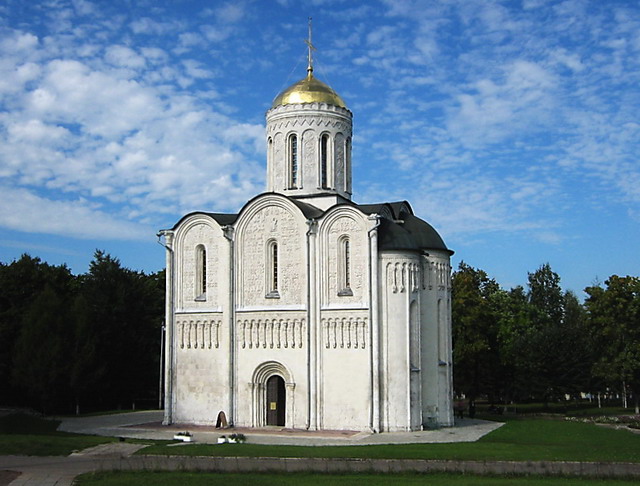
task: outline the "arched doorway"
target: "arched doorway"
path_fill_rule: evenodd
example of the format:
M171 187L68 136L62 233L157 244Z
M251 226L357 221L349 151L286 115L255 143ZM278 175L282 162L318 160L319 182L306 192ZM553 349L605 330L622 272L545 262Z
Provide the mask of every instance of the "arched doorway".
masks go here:
M295 428L295 382L290 370L281 363L274 361L267 361L258 365L254 372L250 383L251 387L251 411L252 415L251 424L255 427L263 427L269 425L291 428Z
M275 426L285 426L286 396L285 383L283 378L277 375L273 375L267 380L266 393L267 397L266 404L267 408L266 413L266 425Z

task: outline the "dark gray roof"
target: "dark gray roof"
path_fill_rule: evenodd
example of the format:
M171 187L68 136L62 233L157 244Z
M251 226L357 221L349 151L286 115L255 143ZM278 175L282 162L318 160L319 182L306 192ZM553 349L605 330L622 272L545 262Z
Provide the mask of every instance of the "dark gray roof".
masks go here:
M200 211L195 211L185 215L173 226L172 230L174 230L186 219L192 216L197 214L204 215L210 217L216 221L220 226L224 226L233 224L237 218L239 214L223 213L216 213Z
M407 201L398 201L398 202L366 204L362 204L356 205L360 210L366 214L378 214L386 216L388 213L392 219L399 219L399 216L402 211L408 211L413 214L411 207Z
M355 207L367 215L374 214L381 215L378 233L378 246L380 250L404 250L415 251L440 250L449 252L453 255L453 251L449 250L438 233L429 223L414 215L410 204L406 201L386 203L365 204L361 205L345 200L344 204ZM263 193L256 196L246 203L244 207L246 207L258 198L268 194L276 194L287 199L299 208L307 219L317 219L323 216L326 212L297 198L287 196L277 193ZM234 224L240 214L200 212L193 212L184 216L173 226L174 231L187 217L197 214L209 216L222 226ZM337 206L333 206L329 211Z
M379 214L383 216L392 215L391 219L385 217L381 218L381 222L378 234L378 246L380 250L441 250L453 253L453 251L449 250L438 233L429 223L414 215L410 204L406 201L396 201L398 202L356 205L364 214Z
M316 219L322 216L324 212L318 208L314 206L307 203L302 202L294 198L287 198L300 209L307 219Z

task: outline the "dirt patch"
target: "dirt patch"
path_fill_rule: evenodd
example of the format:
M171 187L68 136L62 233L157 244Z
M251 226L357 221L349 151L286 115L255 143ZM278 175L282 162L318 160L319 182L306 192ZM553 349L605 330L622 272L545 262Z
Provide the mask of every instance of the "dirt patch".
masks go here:
M19 472L7 470L0 470L0 486L6 486L10 484L10 483L21 475L21 473Z

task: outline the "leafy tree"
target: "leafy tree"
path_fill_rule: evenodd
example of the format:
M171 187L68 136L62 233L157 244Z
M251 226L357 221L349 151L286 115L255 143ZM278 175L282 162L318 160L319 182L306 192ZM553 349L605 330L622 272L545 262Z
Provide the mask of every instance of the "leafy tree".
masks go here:
M157 274L150 276L121 267L119 260L97 250L88 272L82 279L82 295L87 306L86 315L91 322L79 323L79 327L90 339L86 344L95 349L95 359L105 364L103 372L94 364L92 373L102 374L98 397L105 404L121 406L137 399L148 399L156 395L158 373L159 333L163 312L163 279Z
M22 328L31 322L24 317L36 302L39 295L48 287L50 292L62 299L68 293L74 291L75 280L66 266L52 266L43 262L38 258L23 254L21 258L8 264L0 264L0 325L0 384L6 403L22 405L26 405L23 385L14 379L14 374L16 355L16 345L22 332ZM45 305L40 300L37 305Z
M574 293L563 293L560 284L560 279L547 262L536 271L528 274L528 282L527 303L522 308L528 316L526 320L528 325L520 327L514 331L510 339L510 355L516 369L517 388L520 395L529 398L537 398L546 401L562 397L567 394L576 396L580 391L585 391L589 384L589 375L592 359L584 317L584 310Z
M68 396L68 381L69 364L72 359L70 346L69 323L71 315L69 309L70 292L62 289L55 290L48 284L43 291L38 295L22 317L22 324L15 348L13 378L16 387L25 391L27 395L37 403L39 409L45 412L58 409Z
M532 273L528 273L528 298L534 312L532 324L538 328L546 326L555 325L561 322L564 311L564 301L563 294L560 284L560 278L558 274L552 271L549 263L545 263L539 269Z
M638 400L640 393L640 278L628 276L624 277L613 275L605 283L606 287L594 286L585 289L588 297L585 303L589 314L589 320L595 341L598 345L598 356L592 372L613 389L620 389L624 395L627 387L632 391L635 401L636 413L640 413Z
M529 381L522 372L522 348L526 346L526 338L532 327L531 323L532 309L523 286L517 286L508 291L502 291L496 295L494 301L498 318L498 338L502 377L501 396L505 402L524 396L529 397Z
M69 383L76 414L81 413L81 404L91 402L100 392L102 382L105 376L109 363L99 359L98 351L100 334L95 321L92 316L89 304L86 299L85 295L81 294L76 297L73 305L70 322L72 326L72 359L69 364Z
M32 406L45 411L67 411L82 406L103 408L126 404L139 398L155 399L157 392L160 327L163 314L164 288L164 272L148 275L123 268L118 260L98 250L88 273L79 277L74 277L66 266L51 266L27 255L9 264L0 264L0 358L0 384L4 403Z
M486 393L493 397L497 394L500 362L498 347L498 336L497 317L492 304L492 298L499 290L499 285L484 272L461 262L458 269L452 277L452 310L454 373L454 388L474 400L482 393Z

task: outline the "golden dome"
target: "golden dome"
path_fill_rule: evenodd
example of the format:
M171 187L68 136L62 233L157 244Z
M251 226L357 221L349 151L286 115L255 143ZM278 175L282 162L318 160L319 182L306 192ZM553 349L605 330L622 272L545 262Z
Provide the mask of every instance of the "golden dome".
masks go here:
M272 108L282 105L301 103L325 103L346 109L346 105L339 95L327 85L314 77L309 69L307 77L289 87L278 95L274 100L272 104Z

